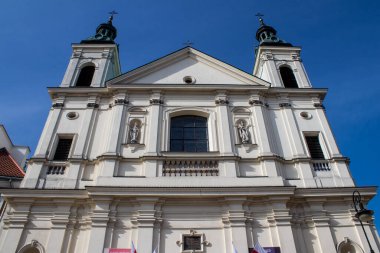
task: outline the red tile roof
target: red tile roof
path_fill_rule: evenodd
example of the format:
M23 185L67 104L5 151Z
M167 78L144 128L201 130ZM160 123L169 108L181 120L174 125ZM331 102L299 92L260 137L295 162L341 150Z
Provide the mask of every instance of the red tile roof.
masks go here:
M13 177L21 177L21 178L25 176L25 173L11 156L8 151L4 148L0 148L0 176Z

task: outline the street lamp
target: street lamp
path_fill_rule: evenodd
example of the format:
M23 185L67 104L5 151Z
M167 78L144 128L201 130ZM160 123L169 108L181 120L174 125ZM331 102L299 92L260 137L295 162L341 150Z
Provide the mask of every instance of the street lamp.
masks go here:
M371 220L374 213L374 211L366 209L361 201L361 196L360 194L356 189L353 193L353 202L356 213L355 216L359 221L363 230L365 236L369 246L370 250L371 253L374 253L367 235L362 222L368 222Z

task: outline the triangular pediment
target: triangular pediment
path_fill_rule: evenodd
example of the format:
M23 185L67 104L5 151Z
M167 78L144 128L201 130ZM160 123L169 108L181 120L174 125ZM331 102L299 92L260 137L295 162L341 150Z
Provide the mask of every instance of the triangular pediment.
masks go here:
M226 84L249 85L269 86L269 83L259 78L232 66L190 47L187 47L180 50L128 72L117 77L107 82L108 85L147 84L182 84L186 85L186 80L190 79L196 84Z

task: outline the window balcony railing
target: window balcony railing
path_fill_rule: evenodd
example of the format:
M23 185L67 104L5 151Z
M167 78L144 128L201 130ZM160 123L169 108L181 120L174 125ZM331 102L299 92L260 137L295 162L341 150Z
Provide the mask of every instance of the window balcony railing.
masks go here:
M47 165L48 166L46 172L47 175L63 175L65 173L66 167L66 163L64 162L52 162Z
M314 171L330 171L331 169L328 161L324 160L314 160L311 162L313 167Z
M163 170L162 175L165 176L218 176L219 174L218 161L214 160L165 160L163 166Z

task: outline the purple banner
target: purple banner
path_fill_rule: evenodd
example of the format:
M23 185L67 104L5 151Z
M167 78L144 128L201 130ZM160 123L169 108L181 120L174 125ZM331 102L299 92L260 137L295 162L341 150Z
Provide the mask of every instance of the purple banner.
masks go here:
M281 253L280 247L263 247L266 252L269 253ZM258 252L253 249L255 248L249 248L249 253L255 253Z

